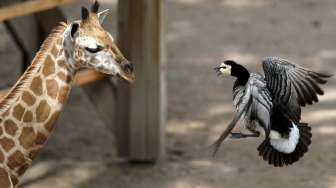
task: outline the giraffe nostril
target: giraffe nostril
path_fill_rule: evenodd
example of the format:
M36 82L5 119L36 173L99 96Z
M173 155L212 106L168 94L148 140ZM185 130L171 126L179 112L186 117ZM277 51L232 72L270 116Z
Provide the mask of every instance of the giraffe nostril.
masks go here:
M129 63L130 64L126 64L124 68L126 70L130 72L133 72L134 70L134 69L133 65Z
M120 65L125 73L126 73L130 74L134 72L134 68L131 62L130 62L126 59L125 59L121 61Z

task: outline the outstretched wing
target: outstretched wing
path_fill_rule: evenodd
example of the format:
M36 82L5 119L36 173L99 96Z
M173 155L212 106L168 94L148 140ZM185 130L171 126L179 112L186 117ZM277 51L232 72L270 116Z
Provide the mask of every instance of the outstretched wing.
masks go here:
M276 57L267 57L262 62L268 89L269 89L272 95L274 105L280 107L286 115L289 118L296 122L300 122L301 111L300 106L304 106L307 104L311 105L315 102L318 102L318 97L316 96L325 94L319 85L327 83L326 79L332 76L332 75L323 74L311 71L300 66L292 63L284 59Z

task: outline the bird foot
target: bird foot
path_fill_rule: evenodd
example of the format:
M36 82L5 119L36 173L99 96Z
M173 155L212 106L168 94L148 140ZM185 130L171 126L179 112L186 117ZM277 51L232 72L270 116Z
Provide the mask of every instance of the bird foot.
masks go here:
M231 133L231 137L229 138L234 139L248 138L251 137L259 137L260 134L257 133L253 134L249 134L235 133Z
M231 133L231 137L229 138L233 139L237 139L244 138L246 137L244 134L240 133Z

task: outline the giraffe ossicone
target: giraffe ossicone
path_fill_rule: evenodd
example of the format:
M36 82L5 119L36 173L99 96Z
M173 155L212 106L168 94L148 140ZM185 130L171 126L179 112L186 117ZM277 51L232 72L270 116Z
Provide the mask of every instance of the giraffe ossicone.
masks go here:
M82 20L74 21L70 23L62 23L57 27L53 31L44 42L32 63L6 96L0 102L0 188L13 188L18 186L19 181L38 153L51 133L55 123L67 100L70 90L72 86L72 82L77 71L83 68L90 68L111 75L120 77L130 82L135 80L133 65L124 57L114 42L113 37L100 25L109 11L98 12L99 4L97 1L92 5L90 12L87 8L82 8Z

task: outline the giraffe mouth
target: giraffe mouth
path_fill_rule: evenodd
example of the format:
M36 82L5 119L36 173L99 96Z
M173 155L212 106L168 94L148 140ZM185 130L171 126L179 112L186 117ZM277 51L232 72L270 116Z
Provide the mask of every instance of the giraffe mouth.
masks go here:
M134 83L135 81L135 74L133 72L129 74L123 72L117 75L121 76L120 77L124 79L130 83Z

